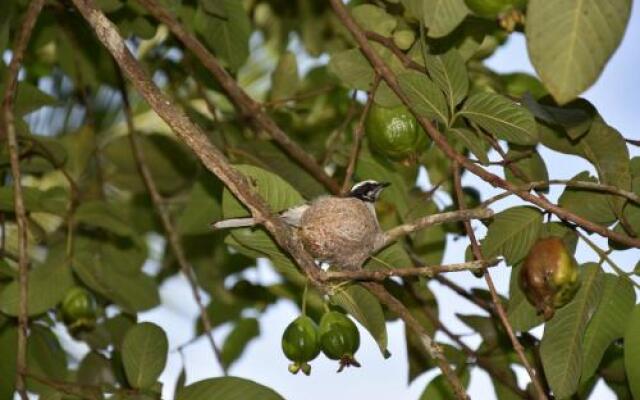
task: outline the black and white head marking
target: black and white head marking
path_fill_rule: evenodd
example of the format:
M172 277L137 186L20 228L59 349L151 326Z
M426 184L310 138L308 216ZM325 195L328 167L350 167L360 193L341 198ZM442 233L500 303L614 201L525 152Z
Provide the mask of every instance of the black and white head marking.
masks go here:
M379 182L372 180L367 180L355 184L351 189L349 193L349 197L354 197L363 201L372 203L376 201L384 188L391 184L387 182Z

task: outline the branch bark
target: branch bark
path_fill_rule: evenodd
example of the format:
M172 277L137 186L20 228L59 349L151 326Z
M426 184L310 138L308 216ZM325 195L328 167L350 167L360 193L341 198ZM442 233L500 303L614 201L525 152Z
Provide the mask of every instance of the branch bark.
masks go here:
M537 393L538 399L547 400L546 392L539 379L537 371L531 366L524 352L524 348L520 343L515 335L513 328L509 322L505 311L490 274L486 269L483 274L488 287L495 310L510 339L512 345L518 356L528 373ZM459 164L455 161L453 164L453 172L454 188L458 206L461 211L466 208L465 199L461 184ZM465 219L464 223L465 229L471 243L472 252L476 260L483 260L484 258L481 248L469 221Z
M125 118L128 130L128 136L136 164L141 177L150 196L155 209L159 216L163 227L168 238L169 244L184 275L188 282L194 298L199 310L201 320L205 330L205 335L209 342L215 357L222 370L224 375L228 375L227 368L222 360L221 352L216 344L212 333L213 327L205 306L201 298L195 274L185 255L179 236L174 226L170 216L169 211L165 208L163 199L156 186L151 173L145 161L145 155L138 141L137 133L135 128L125 81L116 63L114 61L119 80L119 88L121 93Z
M629 246L640 248L640 238L632 238L626 235L618 233L594 223L531 193L521 190L515 185L475 164L454 149L443 135L432 123L429 119L417 113L415 108L401 89L395 75L370 45L364 32L353 19L344 5L340 0L330 0L337 17L350 32L359 46L362 52L372 65L376 73L380 75L399 98L414 115L420 124L434 142L449 159L457 161L463 167L493 186L502 188L515 194L524 200L540 207L547 211L557 215L560 219L572 222L587 230Z
M324 171L316 161L303 149L297 143L290 139L286 133L263 111L263 107L244 92L229 73L220 65L216 59L198 39L184 28L157 0L137 0L146 10L158 20L169 27L173 33L200 61L216 79L240 114L254 122L256 126L264 130L297 162L308 172L334 194L339 194L340 186L330 177Z
M320 280L324 281L337 280L352 280L375 281L382 281L391 277L414 277L419 276L432 277L438 274L449 272L472 271L483 269L489 267L494 266L501 260L496 259L492 260L478 260L467 262L442 265L433 265L429 266L379 270L358 270L330 271L326 272L320 276Z
M8 143L12 176L14 189L14 209L16 217L18 230L19 259L18 266L19 301L18 316L18 337L16 367L17 371L16 382L16 388L22 400L28 400L26 386L28 319L28 228L21 183L21 175L19 161L19 151L14 118L13 107L18 85L18 75L24 55L36 22L44 4L44 0L33 0L29 5L13 49L12 58L9 65L7 78L5 82L5 90L2 102L2 114L4 135L0 133L0 139L5 135Z

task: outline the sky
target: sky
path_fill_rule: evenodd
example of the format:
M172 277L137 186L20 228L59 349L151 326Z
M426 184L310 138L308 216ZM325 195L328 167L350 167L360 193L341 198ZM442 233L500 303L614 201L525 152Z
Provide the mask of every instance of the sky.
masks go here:
M287 371L288 361L281 352L280 341L283 330L298 314L298 310L289 302L280 302L268 309L260 319L261 336L249 344L240 360L231 367L231 375L247 378L271 387L289 400L359 399L418 399L427 384L438 372L433 370L417 378L411 385L407 385L407 366L403 325L398 322L388 324L391 358L384 361L375 343L365 330L361 329L362 344L357 356L363 368L351 368L337 375L337 364L321 356L312 363L312 376L292 375ZM640 10L636 7L633 11L624 40L595 85L583 95L594 104L606 121L628 138L640 139L640 127L636 121L640 107L640 74L636 69L640 64ZM163 398L172 399L176 379L183 366L181 355L174 349L190 340L193 334L193 321L197 314L197 309L185 280L179 276L168 280L161 288L163 307L141 314L140 320L156 322L167 331L171 350L167 367L161 378L164 384ZM433 281L429 286L439 299L441 320L455 332L466 334L464 341L473 346L479 345L478 337L455 317L455 313L471 314L481 312L477 308ZM202 338L184 349L187 383L222 375L206 339ZM500 72L534 72L527 55L524 37L519 34L513 34L506 45L487 61L488 66ZM567 162L567 157L543 148L541 153L553 178L568 179L583 170L593 171L593 167L583 160L576 157ZM491 400L495 398L488 375L474 368L468 392L473 399ZM449 240L444 263L460 262L467 244L466 240ZM509 268L502 266L490 270L499 292L508 294ZM478 287L486 288L483 280L476 279L468 272L447 275L464 288ZM273 282L276 277L267 262L259 262L258 268L251 273L251 279L264 283ZM640 257L640 250L611 255L624 269L631 270ZM477 178L466 173L462 184L480 187L484 199L495 192ZM599 382L592 398L602 400L615 398L612 392ZM576 255L579 262L597 260L593 252L581 244ZM230 327L224 325L215 333L216 343L222 343ZM495 211L514 205L515 201L508 200L497 204ZM517 375L521 383L529 380L523 370L517 369ZM550 192L551 199L556 199L561 191L557 187ZM429 187L423 173L418 184ZM640 148L630 148L631 155L640 155ZM482 228L478 227L480 238L485 234ZM493 173L502 174L501 169L492 169ZM606 240L595 241L606 247ZM533 331L540 336L541 327ZM446 341L439 334L436 339Z

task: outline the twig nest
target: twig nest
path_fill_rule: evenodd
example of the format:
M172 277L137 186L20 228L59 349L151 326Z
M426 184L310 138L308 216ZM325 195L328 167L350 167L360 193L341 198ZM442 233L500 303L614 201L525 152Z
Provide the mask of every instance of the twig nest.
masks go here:
M301 220L300 237L306 250L316 259L344 269L359 269L370 255L381 235L381 230L372 211L366 203L354 198L323 197L316 200L302 216Z

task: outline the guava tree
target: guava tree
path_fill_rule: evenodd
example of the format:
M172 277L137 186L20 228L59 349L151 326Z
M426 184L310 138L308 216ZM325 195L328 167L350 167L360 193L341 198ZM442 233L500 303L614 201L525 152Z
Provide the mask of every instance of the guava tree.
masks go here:
M300 307L300 315L283 333L283 356L291 360L290 372L308 374L317 356L338 360L341 369L357 365L360 335L370 335L388 358L386 322L401 319L405 325L409 382L431 368L440 372L426 387L422 399L465 398L471 368L487 371L499 399L587 398L601 379L622 399L640 398L640 306L636 305L638 266L615 263L612 251L637 255L640 242L640 158L630 158L628 146L640 145L608 125L593 105L578 96L595 82L623 37L632 0L351 0L91 0L4 0L0 5L0 47L3 51L0 168L0 399L38 395L43 399L160 398L169 343L161 325L136 322L139 312L162 306L157 288L179 273L187 279L200 312L194 331L208 341L225 375L186 385L182 374L176 388L176 399L282 399L275 391L249 380L233 377L229 369L259 332L260 314L282 298ZM335 264L321 270L296 231L277 212L324 195L345 196L354 182L369 179L391 183L375 206L383 235L361 268L346 270ZM485 312L459 317L483 339L479 347L472 348L439 319L438 301L427 284L436 279ZM512 35L525 34L529 55L538 75L496 73L482 63ZM594 171L566 177L549 172L538 151L543 147L590 162ZM260 258L266 258L282 280L269 286L244 278ZM456 264L442 264L448 234L470 243ZM210 221L253 216L256 227L212 231ZM59 343L61 333L86 344L90 350L75 362ZM472 271L486 289L466 290L455 283L457 271ZM578 266L573 255L579 242L597 254L592 261ZM511 274L509 293L497 293L491 274ZM223 325L233 327L223 343L215 343L212 332ZM476 188L461 185L462 175L476 175L483 184ZM513 367L524 367L530 380L519 386ZM418 171L426 170L430 188L416 186ZM481 199L483 186L498 189L497 196ZM563 188L558 199L548 195L551 185ZM504 198L517 199L514 207L499 206ZM449 338L446 344L433 340L437 331ZM542 338L529 332L544 323Z

